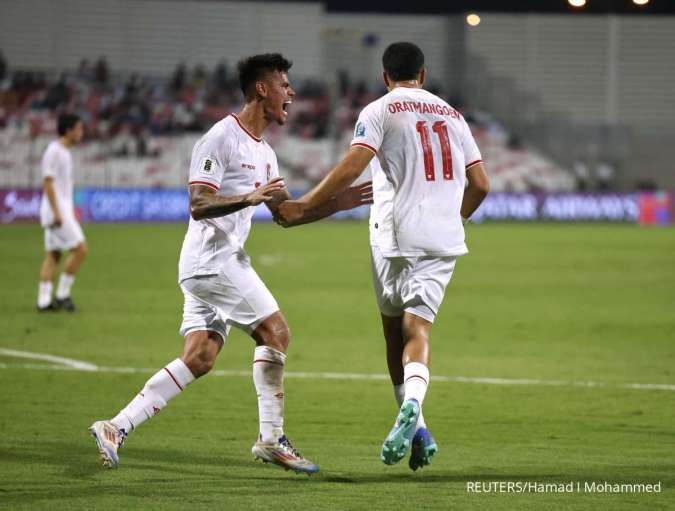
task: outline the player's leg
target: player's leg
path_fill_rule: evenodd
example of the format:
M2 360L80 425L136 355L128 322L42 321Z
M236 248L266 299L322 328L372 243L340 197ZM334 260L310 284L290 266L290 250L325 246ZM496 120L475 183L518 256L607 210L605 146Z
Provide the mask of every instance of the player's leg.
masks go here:
M283 434L284 397L283 376L287 348L290 341L290 331L282 313L278 310L259 324L251 334L256 344L253 363L253 379L258 399L260 429L259 436L262 441L269 442L278 440Z
M403 332L403 315L397 316L390 316L381 314L384 335L386 343L386 355L389 374L392 382L395 400L399 409L403 403L405 394L403 361L404 347L405 346ZM426 424L421 411L416 428L426 428Z
M108 421L97 421L89 428L96 441L103 464L106 468L113 468L119 464L118 450L130 432L162 410L170 400L178 395L192 382L210 371L223 345L229 329L220 318L215 308L193 294L191 290L199 292L205 296L209 289L193 279L189 279L181 284L185 299L183 321L180 332L186 338L182 355L154 374L145 384L138 394L116 415Z
M398 397L403 389L402 401L394 426L382 445L381 460L386 464L394 464L401 460L413 445L415 436L418 430L418 425L422 410L422 405L429 378L428 366L429 358L429 352L428 339L432 323L406 310L401 319L400 332L402 343L395 339L392 348L392 358L396 347L402 346L401 358L402 362L402 387L394 387ZM396 368L396 378L401 376L400 368ZM390 333L398 333L394 328Z
M189 333L186 337L182 355L165 366L151 377L136 396L114 417L108 421L97 421L89 429L96 440L103 465L108 468L113 468L119 464L118 450L128 435L144 422L156 415L166 406L168 402L179 394L192 382L210 371L223 344L223 339L219 333L212 331L200 330Z
M76 309L71 298L71 289L74 283L76 274L87 256L88 248L85 241L80 241L70 252L64 263L64 267L59 279L58 287L56 293L56 304L60 307L72 312Z
M284 411L284 399L285 395L283 381L286 353L290 340L290 329L281 311L276 311L256 325L251 334L256 343L253 364L253 378L258 400L259 414L259 438L252 448L252 452L255 457L298 472L315 473L320 468L302 456L294 447L283 431Z
M54 250L47 250L45 253L45 257L40 268L39 283L37 306L38 311L45 311L56 310L52 303L52 297L53 281L57 266L61 255L60 251Z

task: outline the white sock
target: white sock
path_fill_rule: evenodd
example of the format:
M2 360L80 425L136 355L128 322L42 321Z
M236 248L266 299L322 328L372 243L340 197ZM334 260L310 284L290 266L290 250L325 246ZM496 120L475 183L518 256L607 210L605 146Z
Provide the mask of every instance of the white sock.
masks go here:
M393 385L394 390L395 398L399 408L402 404L404 400L405 390L405 384ZM421 410L420 413L417 424L416 429L426 428L426 423Z
M64 272L60 276L59 282L56 294L56 298L60 300L70 297L70 291L75 279L75 275L68 274Z
M42 308L47 306L51 303L52 297L52 291L53 285L51 281L40 281L39 284L38 296L37 305Z
M266 346L257 346L254 351L253 372L253 379L258 398L260 433L260 437L263 442L277 441L283 434L284 395L283 378L284 366L286 354Z
M196 378L182 360L178 358L156 373L148 380L143 388L135 398L110 421L119 429L123 429L128 433L159 412L167 403L171 399L177 395Z
M404 388L405 386L404 400L413 399L417 400L420 406L422 406L427 389L429 378L429 370L423 363L411 362L404 366Z

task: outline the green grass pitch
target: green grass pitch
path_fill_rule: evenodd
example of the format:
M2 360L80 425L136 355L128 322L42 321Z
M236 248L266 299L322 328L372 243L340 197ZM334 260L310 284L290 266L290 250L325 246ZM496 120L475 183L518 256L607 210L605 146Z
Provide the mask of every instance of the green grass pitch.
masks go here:
M47 369L48 362L0 356L0 509L308 509L315 510L482 509L673 509L675 502L675 231L601 225L493 225L469 226L470 255L460 260L432 334L432 375L451 378L431 383L424 412L441 450L431 466L412 474L405 461L390 468L379 462L379 448L394 419L396 407L389 381L289 377L286 381L286 431L304 454L322 466L318 476L300 476L252 461L249 451L257 433L257 407L251 378L245 374L210 375L197 382L131 436L121 453L121 467L113 472L100 469L94 444L86 430L93 420L113 416L140 388L151 372L117 373ZM177 261L185 227L179 225L87 225L90 256L77 279L73 296L81 310L74 314L37 315L34 306L43 237L38 226L0 226L0 347L72 358L104 366L156 370L179 354L182 297L176 283ZM254 225L248 248L255 267L272 290L294 332L287 364L288 372L386 374L384 347L371 283L366 225L361 223L324 223L286 231L273 225ZM502 481L545 483L662 483L662 493L469 493L466 483ZM249 373L253 344L243 333L231 334L215 369ZM457 376L558 381L564 383L497 385L453 380ZM652 389L626 388L631 383L663 385ZM595 386L564 384L591 381Z

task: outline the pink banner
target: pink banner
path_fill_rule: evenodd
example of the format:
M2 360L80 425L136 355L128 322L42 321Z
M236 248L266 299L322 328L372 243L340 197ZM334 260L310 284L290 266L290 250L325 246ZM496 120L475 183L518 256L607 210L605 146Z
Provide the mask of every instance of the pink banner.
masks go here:
M8 190L0 190L0 224L6 224L18 222L39 222L40 214L41 190L23 189L10 189Z

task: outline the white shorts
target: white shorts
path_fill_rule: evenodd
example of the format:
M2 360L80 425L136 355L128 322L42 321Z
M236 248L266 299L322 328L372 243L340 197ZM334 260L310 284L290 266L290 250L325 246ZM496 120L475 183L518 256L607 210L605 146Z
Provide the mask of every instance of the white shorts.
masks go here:
M214 331L220 334L224 341L229 333L231 326L235 326L250 334L268 317L279 310L279 306L269 290L251 266L248 257L242 258L233 257L228 268L216 275L191 277L181 282L180 286L184 294L184 309L180 335L185 336L192 332L203 330Z
M46 251L64 251L74 249L85 240L84 235L79 223L73 218L65 218L60 227L44 227L44 242Z
M386 316L397 317L406 312L419 316L428 321L433 322L444 297L445 289L451 278L456 262L456 256L444 257L400 257L384 258L378 248L373 246L371 250L373 278L377 302L381 313Z

